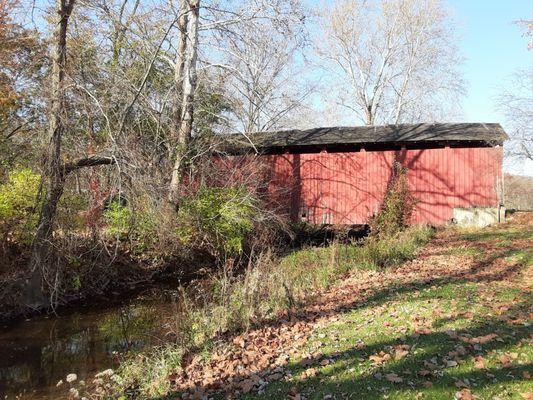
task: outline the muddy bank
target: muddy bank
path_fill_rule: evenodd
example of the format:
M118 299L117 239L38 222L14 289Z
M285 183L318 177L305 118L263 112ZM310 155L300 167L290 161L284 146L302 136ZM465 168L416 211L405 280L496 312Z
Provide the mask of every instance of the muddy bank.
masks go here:
M217 267L213 258L201 253L193 257L160 256L155 254L133 254L125 247L76 248L76 254L82 254L78 257L65 257L59 260L57 270L50 273L58 282L53 290L48 290L47 296L54 299L54 307L44 303L39 307L27 307L24 296L29 275L29 257L30 251L28 247L12 244L9 248L0 249L0 320L0 324L8 324L17 320L61 310L69 311L78 307L84 307L88 304L100 304L102 298L126 299L131 298L154 285L159 285L169 281L186 283L194 279L199 279L213 271Z
M76 240L78 244L68 249L67 256L58 257L57 270L49 273L52 278L58 281L53 293L49 290L48 296L54 298L54 307L44 304L37 308L26 307L24 296L29 275L29 268L30 247L14 243L0 249L0 324L19 319L48 313L54 309L74 308L92 303L97 304L102 297L133 297L151 285L172 281L180 281L186 283L194 279L201 279L213 272L221 263L211 255L202 250L190 250L176 253L160 251L135 252L128 243L114 242L84 242L79 236ZM273 250L281 255L309 246L324 246L333 241L344 242L352 242L367 236L370 230L367 225L338 226L332 225L316 226L305 224L292 226L292 232L280 232ZM247 264L251 251L246 249L238 259L233 260L235 269Z

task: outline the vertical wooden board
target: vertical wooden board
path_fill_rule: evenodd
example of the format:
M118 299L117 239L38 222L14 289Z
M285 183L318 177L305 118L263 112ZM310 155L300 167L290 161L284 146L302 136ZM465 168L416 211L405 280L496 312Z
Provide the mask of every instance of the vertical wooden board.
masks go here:
M438 153L431 149L426 152L428 156L428 169L427 173L429 178L431 181L431 198L428 202L427 211L429 217L432 223L433 223L438 214L439 204L438 188L439 184L438 167Z
M464 188L464 168L462 158L463 158L462 149L455 148L453 149L454 157L456 164L456 195L457 207L463 207L465 203L463 198Z
M350 153L350 181L354 184L349 187L349 196L351 200L349 205L348 212L350 215L350 219L355 223L359 223L359 216L361 212L360 200L361 194L361 170L360 165L362 158L362 153Z
M446 149L442 148L443 149L439 149L440 158L439 162L440 166L439 169L441 176L440 186L441 190L440 195L440 199L441 203L439 215L439 220L446 220L447 218L449 207L448 201L449 185L449 173L447 168Z
M409 170L408 175L409 186L412 193L418 200L420 196L419 189L420 172L418 160L420 156L420 150L409 150L408 166ZM421 220L418 202L416 203L414 212L413 219L415 223L419 223Z
M447 204L449 208L449 219L453 218L453 208L455 204L455 198L454 194L455 190L455 173L454 164L453 153L451 148L447 147L445 150L446 158L446 167L448 175Z
M337 223L344 224L350 222L346 222L346 207L349 200L346 194L347 184L346 167L346 158L344 153L337 154L337 159L336 163L338 170L337 172L339 181L338 186L337 200L339 203L337 207L339 211L335 221Z
M332 166L334 169L334 191L333 195L335 204L332 214L333 222L331 223L338 224L341 219L342 219L344 203L342 193L342 186L340 185L340 181L343 180L341 163L342 161L339 153L330 154Z
M296 185L295 168L296 158L292 155L284 155L264 156L271 167L270 175L269 190L273 197L279 196L280 203L292 199L292 203L286 206L298 215L301 203L310 208L311 222L322 223L322 214L326 212L332 216L334 223L365 223L381 205L396 155L393 151L373 152L364 152L340 153L302 154L299 161L301 178L299 196L283 196L284 186ZM409 187L420 201L417 205L413 220L417 222L442 223L451 218L454 207L489 206L496 206L498 202L497 184L501 176L502 148L448 148L439 149L409 150L402 154L409 169L408 176Z
M422 220L427 220L426 210L429 196L429 193L431 189L431 182L429 182L426 170L427 166L427 162L426 157L425 150L422 150L419 155L418 162L418 175L419 177L417 191L417 196L419 201L418 206L418 212Z
M480 163L479 154L479 149L475 148L471 148L470 151L469 163L471 168L471 174L469 183L470 185L470 203L474 206L480 206L479 197L479 182L483 179L483 175L484 171L479 170Z
M446 148L447 164L447 168L449 176L449 184L448 199L448 203L452 210L456 203L455 192L455 160L453 156L453 151L450 147Z
M469 148L464 148L462 152L464 154L462 159L463 163L462 173L463 177L463 192L461 193L464 198L464 206L469 208L472 204L472 189L471 185L472 179L472 162L471 158L472 156L471 152Z
M309 198L309 205L311 221L313 223L317 223L316 219L317 209L317 200L318 202L317 193L317 187L315 174L316 170L316 156L313 154L306 154L307 168L308 185L307 189Z

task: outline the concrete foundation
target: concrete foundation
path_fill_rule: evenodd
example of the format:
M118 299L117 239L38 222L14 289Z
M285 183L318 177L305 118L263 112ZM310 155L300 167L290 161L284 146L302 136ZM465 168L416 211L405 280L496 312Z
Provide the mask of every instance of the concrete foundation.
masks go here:
M501 206L499 207L480 207L464 208L456 207L453 211L453 219L456 224L463 227L484 227L495 223L504 222L505 218L505 208Z

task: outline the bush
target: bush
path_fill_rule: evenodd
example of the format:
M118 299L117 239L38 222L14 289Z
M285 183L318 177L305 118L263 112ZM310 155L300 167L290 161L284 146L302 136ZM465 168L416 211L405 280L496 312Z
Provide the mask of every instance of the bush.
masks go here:
M232 256L242 252L244 243L247 237L252 231L254 226L253 219L256 208L256 200L245 188L218 188L202 187L192 198L184 200L180 205L178 216L178 227L177 232L184 244L193 244L197 246L205 247L216 256L227 255Z
M408 226L417 201L410 191L408 185L407 174L408 170L396 161L393 166L392 175L380 210L370 223L371 231L371 236L383 238L393 236Z
M37 196L40 184L40 175L36 174L29 169L19 169L9 173L7 181L0 185L0 224L2 232L4 238L12 237L15 240L27 243L32 239L33 232L38 222L37 203Z
M157 218L152 208L147 205L140 202L138 209L134 209L129 205L124 205L119 202L115 201L110 203L108 208L103 213L104 218L106 225L106 233L120 240L128 239L134 242L137 251L144 251L157 241Z
M128 206L123 206L117 202L112 202L107 209L103 213L106 224L106 230L109 235L121 238L125 238L128 237L133 228L134 218L133 211Z

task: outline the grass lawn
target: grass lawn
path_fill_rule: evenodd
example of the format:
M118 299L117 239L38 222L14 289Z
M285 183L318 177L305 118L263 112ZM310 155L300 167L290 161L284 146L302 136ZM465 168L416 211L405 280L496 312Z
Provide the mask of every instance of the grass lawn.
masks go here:
M477 231L452 231L440 233L417 259L395 270L361 276L354 275L340 287L331 289L332 293L345 287L361 287L358 281L375 278L374 282L367 282L363 300L337 313L329 314L312 331L306 344L300 347L297 355L291 356L283 370L283 377L266 385L260 391L247 394L243 398L340 399L533 399L533 351L531 345L531 289L533 245L533 226L509 224ZM346 292L337 296L341 303L346 300ZM361 296L361 290L354 290L353 297Z
M533 399L533 356L532 343L533 224L523 221L476 230L441 229L421 248L428 238L419 240L413 232L403 241L368 244L362 247L337 245L326 248L307 249L284 258L274 272L280 275L276 285L267 288L274 290L289 280L296 289L308 293L303 304L278 312L272 317L254 321L251 328L241 333L226 332L214 338L206 351L185 352L171 369L167 368L169 355L160 354L162 362L140 356L141 362L132 364L148 386L142 390L129 384L138 398L161 399L200 399L225 398L302 400L307 399ZM246 297L255 286L243 285L241 292ZM372 264L369 260L386 260Z

